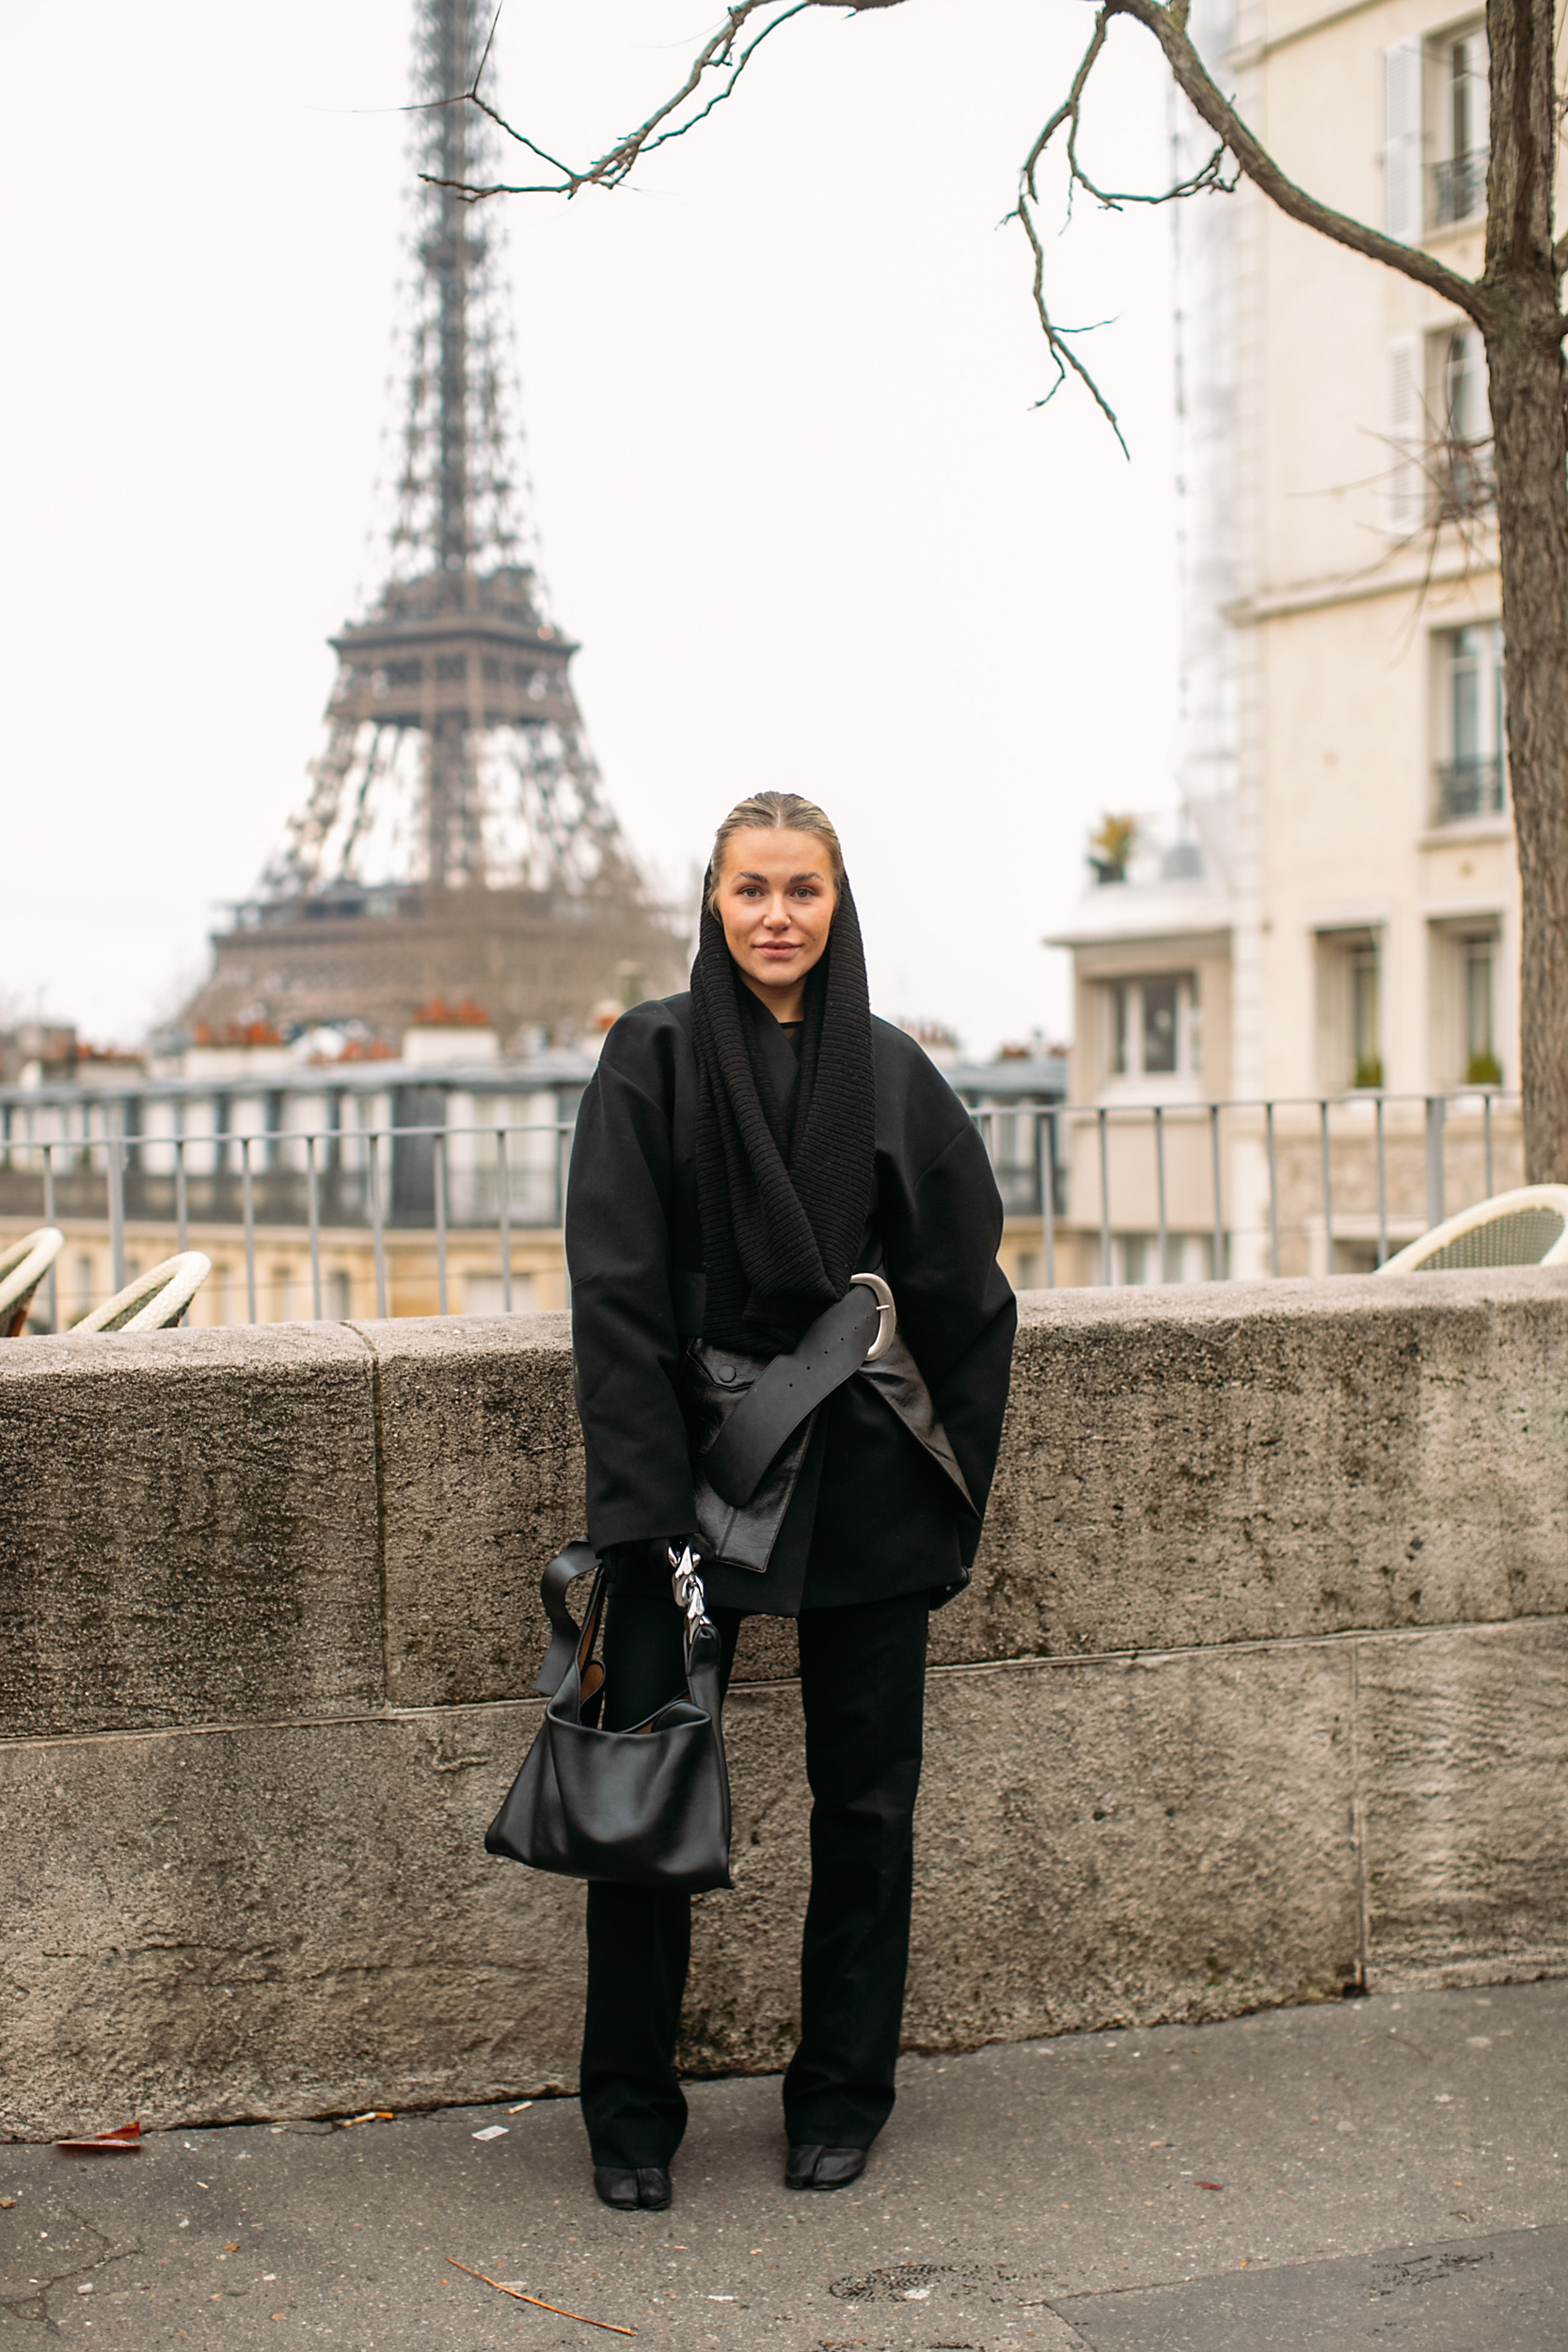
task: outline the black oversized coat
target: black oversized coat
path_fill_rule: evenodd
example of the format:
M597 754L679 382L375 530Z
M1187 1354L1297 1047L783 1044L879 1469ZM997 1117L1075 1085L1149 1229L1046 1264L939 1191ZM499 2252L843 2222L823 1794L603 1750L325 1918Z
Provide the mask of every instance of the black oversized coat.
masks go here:
M855 1376L825 1405L785 1528L765 1575L719 1565L704 1568L711 1601L783 1615L921 1590L940 1599L967 1582L999 1447L1016 1321L1014 1295L995 1259L1004 1213L989 1160L968 1112L917 1043L888 1023L873 1020L876 1109L875 1193L862 1266L883 1271L895 1293L899 1330L919 1367L969 1491L966 1498L864 1379ZM695 1160L698 1076L689 993L638 1006L614 1024L578 1110L565 1213L578 1402L586 1446L590 1539L597 1550L689 1533L696 1525L681 1365L684 1347L699 1328L703 1262Z

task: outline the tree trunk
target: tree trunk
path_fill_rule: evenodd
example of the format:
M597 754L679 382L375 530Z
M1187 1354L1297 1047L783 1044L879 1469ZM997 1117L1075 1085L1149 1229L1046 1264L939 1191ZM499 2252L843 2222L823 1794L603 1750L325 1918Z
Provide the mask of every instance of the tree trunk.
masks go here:
M1552 0L1489 0L1492 145L1488 192L1485 334L1494 437L1501 572L1509 764L1522 894L1520 995L1521 1073L1527 1181L1568 1183L1568 437L1565 433L1562 330L1552 246L1552 179L1555 157Z

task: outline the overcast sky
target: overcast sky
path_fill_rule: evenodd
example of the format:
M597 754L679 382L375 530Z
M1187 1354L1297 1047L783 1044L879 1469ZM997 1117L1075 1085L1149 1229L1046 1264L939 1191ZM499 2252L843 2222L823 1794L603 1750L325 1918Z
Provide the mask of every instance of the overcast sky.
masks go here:
M522 394L546 572L561 623L582 642L577 687L610 798L640 852L678 885L734 798L768 785L819 797L840 824L865 924L878 1009L952 1023L974 1051L1068 1021L1065 959L1038 943L1071 912L1097 814L1170 801L1174 620L1168 221L1160 212L1078 215L1049 251L1051 293L1063 320L1113 322L1082 344L1124 421L1132 464L1076 389L1037 409L1053 373L1031 313L1026 249L1007 213L1018 160L1064 86L1091 19L1081 0L911 0L861 17L811 12L777 35L730 103L618 193L504 200ZM74 1017L92 1037L128 1041L196 984L219 902L250 890L303 787L333 668L325 640L376 586L372 491L398 404L389 381L404 239L409 15L404 0L75 1L70 11L0 0L9 361L3 377L6 788L0 1009ZM673 86L706 23L688 0L508 0L496 52L503 107L555 152L596 153ZM1151 43L1123 21L1101 75L1090 154L1124 184L1153 185L1164 167L1166 102Z

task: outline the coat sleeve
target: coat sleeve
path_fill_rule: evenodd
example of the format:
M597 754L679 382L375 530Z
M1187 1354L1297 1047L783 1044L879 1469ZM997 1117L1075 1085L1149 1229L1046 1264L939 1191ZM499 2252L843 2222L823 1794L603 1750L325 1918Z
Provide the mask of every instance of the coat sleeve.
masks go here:
M571 1155L565 1222L565 1246L571 1286L576 1394L586 1451L589 1539L595 1549L686 1534L696 1526L686 1428L677 1389L681 1346L671 1286L671 1237L675 1209L670 1036L641 1012L624 1017L609 1034L597 1070L580 1103Z
M945 1142L896 1193L884 1225L884 1249L902 1329L920 1368L982 1518L999 1454L1017 1320L1016 1298L997 1262L1004 1208L983 1141L968 1115L956 1104L959 1115ZM977 1548L981 1525L964 1515L958 1529L966 1566Z

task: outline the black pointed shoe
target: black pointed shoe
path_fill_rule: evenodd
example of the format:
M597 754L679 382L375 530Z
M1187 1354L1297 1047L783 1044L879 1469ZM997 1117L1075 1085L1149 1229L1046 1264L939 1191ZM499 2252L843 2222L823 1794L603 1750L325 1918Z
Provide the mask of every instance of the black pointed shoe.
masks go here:
M834 2190L850 2185L863 2173L869 2151L857 2148L835 2148L806 2144L790 2148L784 2183L788 2190Z
M661 2211L670 2207L673 2200L673 2187L669 2170L657 2167L637 2168L594 2167L594 2186L601 2201L614 2209Z

